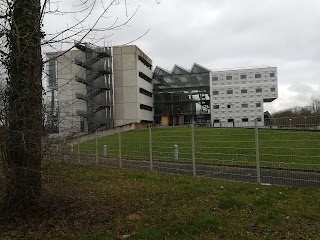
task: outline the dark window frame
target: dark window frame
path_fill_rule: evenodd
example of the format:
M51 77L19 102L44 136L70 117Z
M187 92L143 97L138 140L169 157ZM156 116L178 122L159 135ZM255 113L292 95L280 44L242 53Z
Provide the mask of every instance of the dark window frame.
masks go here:
M147 75L140 71L139 72L139 77L143 79L151 84L152 84L152 78L148 77Z
M240 79L247 79L247 75L245 74L241 74L240 77Z
M241 93L247 93L247 89L241 89Z
M80 132L84 132L85 130L85 125L83 120L81 121L80 122Z
M241 104L241 108L248 108L248 104L244 103L245 104Z
M149 63L146 59L139 55L138 58L140 62L141 62L151 70L152 68L152 64Z
M144 95L152 98L153 94L154 93L150 92L147 90L143 88L139 88L139 93L140 93Z
M153 109L153 107L143 104L140 104L140 109L147 110L148 111L152 111Z

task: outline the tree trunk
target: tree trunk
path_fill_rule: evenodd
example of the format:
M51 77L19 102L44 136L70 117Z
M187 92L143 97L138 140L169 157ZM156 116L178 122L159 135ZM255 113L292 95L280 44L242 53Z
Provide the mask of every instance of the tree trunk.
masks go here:
M41 29L41 18L40 14L41 10L40 0L17 0L13 2L12 13L12 17L10 21L11 29L9 36L8 81L8 120L9 128L7 144L8 148L5 161L7 181L7 196L9 205L27 207L38 203L41 192L41 162L42 158L41 149L42 123L42 71L41 40L43 36Z

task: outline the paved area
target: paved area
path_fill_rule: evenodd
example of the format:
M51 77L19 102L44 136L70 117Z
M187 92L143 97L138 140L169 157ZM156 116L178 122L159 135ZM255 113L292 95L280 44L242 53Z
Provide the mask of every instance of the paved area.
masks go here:
M320 188L320 172L314 170L265 167L262 166L260 170L261 180L262 185L263 184L305 187ZM257 183L257 171L255 166L227 165L219 164L197 163L196 166L196 175L198 176L216 179L223 179L233 181L242 182ZM158 161L153 161L153 171L164 173L186 175L193 175L193 166L191 162ZM150 162L143 160L136 160L122 159L121 163L121 167L138 169L146 171L150 171ZM98 165L114 167L120 167L119 159L103 158L99 158L98 161ZM80 163L91 164L96 164L97 160L95 157L81 156L80 159ZM78 161L76 157L68 156L70 157L64 158L74 161Z

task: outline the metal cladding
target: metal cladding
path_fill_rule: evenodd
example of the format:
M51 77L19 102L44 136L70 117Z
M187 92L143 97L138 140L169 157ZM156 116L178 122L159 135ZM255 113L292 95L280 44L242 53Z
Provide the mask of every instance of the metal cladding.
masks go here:
M84 44L76 42L75 47L85 53L85 59L77 58L75 60L75 64L85 69L85 78L78 76L75 77L75 81L85 84L87 90L85 94L76 94L76 98L85 101L87 104L87 111L77 111L77 114L81 117L86 118L88 123L88 131L91 132L96 130L99 128L112 128L114 124L113 111L113 95L112 89L113 85L112 76L112 61L111 48L103 47L98 48L86 43Z

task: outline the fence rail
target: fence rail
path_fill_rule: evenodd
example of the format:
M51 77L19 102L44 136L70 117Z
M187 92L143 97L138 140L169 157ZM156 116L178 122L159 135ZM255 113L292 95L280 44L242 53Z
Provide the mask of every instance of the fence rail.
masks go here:
M316 122L306 122L307 126L288 125L291 127L284 127L279 119L275 122L279 125L262 126L257 122L246 123L244 127L225 128L221 127L214 128L206 126L194 125L171 127L161 127L135 130L123 133L119 133L109 136L101 137L97 134L96 138L82 142L78 138L70 143L56 145L49 148L50 155L59 156L66 161L75 161L79 163L86 163L124 168L137 168L148 171L153 171L176 174L182 174L256 183L295 186L320 187L320 122L318 117ZM281 120L286 124L292 120Z

